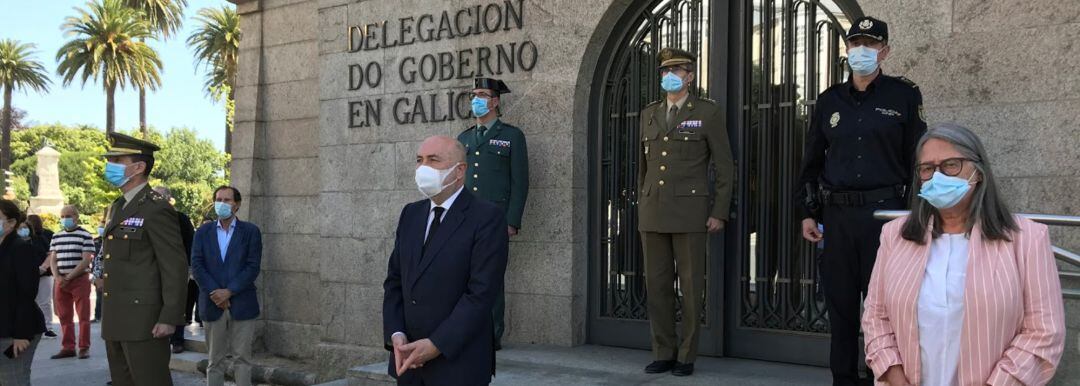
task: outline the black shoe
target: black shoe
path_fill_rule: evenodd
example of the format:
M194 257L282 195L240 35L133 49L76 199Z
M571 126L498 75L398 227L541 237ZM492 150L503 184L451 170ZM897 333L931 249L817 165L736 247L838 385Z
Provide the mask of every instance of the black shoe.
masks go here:
M49 338L53 338L57 337L57 335L52 329L48 330L44 333L44 336Z
M185 350L184 346L182 344L178 345L179 344L173 344L171 348L171 352L175 354L183 353Z
M494 346L494 350L497 351L501 351L502 349L502 347L500 343L496 343Z
M694 363L677 363L672 370L672 374L676 376L688 376L693 374L694 370Z
M648 365L645 369L645 373L651 374L662 373L670 371L676 366L677 362L674 360L657 360Z

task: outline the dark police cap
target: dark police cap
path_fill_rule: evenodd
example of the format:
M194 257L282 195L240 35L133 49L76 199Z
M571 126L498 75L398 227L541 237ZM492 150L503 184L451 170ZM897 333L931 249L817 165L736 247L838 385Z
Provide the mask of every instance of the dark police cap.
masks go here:
M887 23L878 19L871 17L861 17L854 21L845 39L850 40L856 37L863 36L884 42L888 42L888 28Z
M693 64L696 60L696 56L693 54L687 51L675 48L663 48L658 54L658 59L660 63L659 68L687 64Z
M474 89L490 89L497 95L511 92L504 82L500 80L491 78L476 78L474 81Z
M104 155L107 157L114 156L137 155L144 155L153 156L153 152L161 150L158 146L150 142L136 138L127 135L113 132L109 134L108 138L110 146Z

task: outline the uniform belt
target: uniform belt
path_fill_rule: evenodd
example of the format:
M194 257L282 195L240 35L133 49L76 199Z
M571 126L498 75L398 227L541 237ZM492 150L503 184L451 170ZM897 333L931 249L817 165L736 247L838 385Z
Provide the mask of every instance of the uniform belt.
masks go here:
M906 186L898 185L893 187L889 187L863 191L833 191L826 189L822 189L822 194L823 202L828 205L847 206L862 206L868 203L872 203L897 198L904 198L906 191Z

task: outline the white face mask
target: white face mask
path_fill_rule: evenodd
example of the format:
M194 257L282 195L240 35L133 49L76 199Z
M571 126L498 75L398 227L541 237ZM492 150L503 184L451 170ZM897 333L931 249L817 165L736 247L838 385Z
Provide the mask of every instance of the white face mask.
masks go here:
M447 169L440 170L424 165L417 168L415 172L415 180L419 190L423 195L429 199L439 194L448 186L457 181L455 180L448 183L444 183L445 179L454 169L458 164L456 164Z

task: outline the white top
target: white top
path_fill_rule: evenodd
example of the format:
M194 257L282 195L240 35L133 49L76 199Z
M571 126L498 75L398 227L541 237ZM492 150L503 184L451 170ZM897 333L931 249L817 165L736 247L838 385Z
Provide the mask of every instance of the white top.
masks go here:
M921 386L950 386L956 384L961 342L961 332L963 320L963 300L966 274L968 265L968 251L969 241L965 234L943 234L931 242L930 253L918 299L917 308L921 366Z
M440 223L445 217L452 205L463 189L464 185L458 188L458 190L441 204L437 205L431 200L428 201L430 202L427 225L425 232L425 240L427 240L428 234L431 225L434 219L434 208L439 207L445 208L440 217Z

